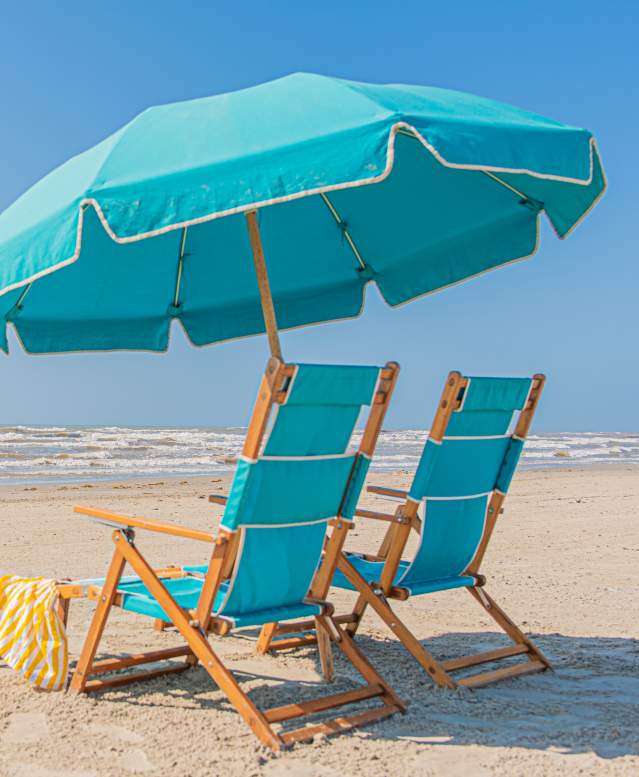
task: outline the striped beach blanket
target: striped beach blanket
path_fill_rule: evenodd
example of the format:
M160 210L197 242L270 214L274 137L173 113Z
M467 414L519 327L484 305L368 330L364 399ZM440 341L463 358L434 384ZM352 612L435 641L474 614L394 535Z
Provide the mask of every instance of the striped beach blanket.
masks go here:
M59 690L64 687L68 670L68 654L66 632L56 606L58 599L55 581L44 578L22 578L10 575L0 575L0 658L36 687L51 690Z

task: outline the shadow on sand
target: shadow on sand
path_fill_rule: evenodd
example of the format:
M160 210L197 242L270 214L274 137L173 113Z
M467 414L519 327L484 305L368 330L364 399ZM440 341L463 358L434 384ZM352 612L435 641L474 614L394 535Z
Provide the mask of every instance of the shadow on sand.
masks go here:
M606 759L639 754L639 640L608 637L578 637L555 634L532 635L552 663L555 670L506 681L474 691L463 689L452 691L437 688L398 642L361 635L357 641L375 666L408 704L408 711L366 729L366 737L448 746L471 745L558 751L565 754L592 753ZM295 653L282 654L266 666L249 655L229 657L228 665L242 682L248 681L252 697L260 707L268 707L318 695L317 673L302 668L295 658L315 656L311 648ZM152 684L157 695L159 681L167 690L166 706L173 706L176 695L198 709L215 708L219 710L231 708L227 701L212 689L208 676L199 668L163 680L133 685L109 695L111 701L143 704ZM434 655L443 659L503 646L504 641L494 632L441 634L425 643ZM328 692L350 689L359 678L335 650L337 679ZM156 694L152 704L159 704Z

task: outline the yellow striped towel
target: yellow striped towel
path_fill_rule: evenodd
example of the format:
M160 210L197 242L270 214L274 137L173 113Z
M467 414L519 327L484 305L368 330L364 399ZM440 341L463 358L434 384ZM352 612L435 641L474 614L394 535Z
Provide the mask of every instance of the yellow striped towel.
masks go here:
M68 653L66 631L57 609L57 594L55 581L44 578L24 578L8 575L0 575L0 658L36 687L51 690L59 690L64 687L68 670Z

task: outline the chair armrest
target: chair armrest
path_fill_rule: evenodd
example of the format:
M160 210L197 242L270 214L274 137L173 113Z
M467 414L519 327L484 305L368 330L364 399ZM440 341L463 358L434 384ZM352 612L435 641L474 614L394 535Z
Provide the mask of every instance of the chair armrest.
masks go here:
M362 517L385 521L389 522L402 523L405 521L396 515L363 509L355 511L355 517Z
M378 494L382 496L387 496L396 498L405 499L408 495L408 491L404 490L375 485L369 485L366 490L370 493Z
M153 521L138 517L121 515L94 508L82 506L76 506L73 511L96 520L116 527L121 526L129 528L140 528L159 533L207 542L214 543L216 538L214 534L198 530L186 528L153 520Z
M225 505L229 497L222 495L213 494L208 496L208 500L209 502L218 504Z

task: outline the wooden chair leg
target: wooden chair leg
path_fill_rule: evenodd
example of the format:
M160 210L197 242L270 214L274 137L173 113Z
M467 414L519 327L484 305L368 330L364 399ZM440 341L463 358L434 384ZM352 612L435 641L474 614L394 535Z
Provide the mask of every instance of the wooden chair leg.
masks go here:
M360 594L357 599L352 612L353 620L347 624L346 629L351 637L355 636L360 625L366 609L368 605L366 598Z
M371 607L382 619L395 635L399 638L406 648L439 686L454 689L457 684L397 616L386 601L381 597L376 595L369 584L357 571L346 558L342 557L339 562L339 567L342 572L357 589Z
M527 647L529 660L538 660L547 668L551 668L550 662L532 640L527 637L519 628L488 594L483 588L479 589L469 587L467 590L482 607L514 642Z
M169 617L201 664L255 734L261 742L276 751L280 750L284 743L282 739L272 728L266 718L244 692L232 674L221 661L202 632L191 624L188 616L177 603L149 565L132 544L124 542L121 549L126 560L145 584L151 594Z
M70 684L69 690L74 693L84 692L90 673L91 669L117 589L125 564L125 559L120 548L127 543L123 532L117 531L112 535L116 547L102 590L101 594Z
M322 672L325 681L331 683L334 679L334 668L331 638L329 633L324 629L316 617L316 628L317 642L319 653Z
M380 686L383 690L382 697L387 704L396 708L402 712L406 712L406 706L390 686L370 663L347 632L329 616L317 616L318 633L322 631L326 633L329 638L334 640L346 657L369 685Z
M261 654L265 654L269 651L271 643L276 631L278 624L274 623L265 624L262 628L256 645L256 653Z

